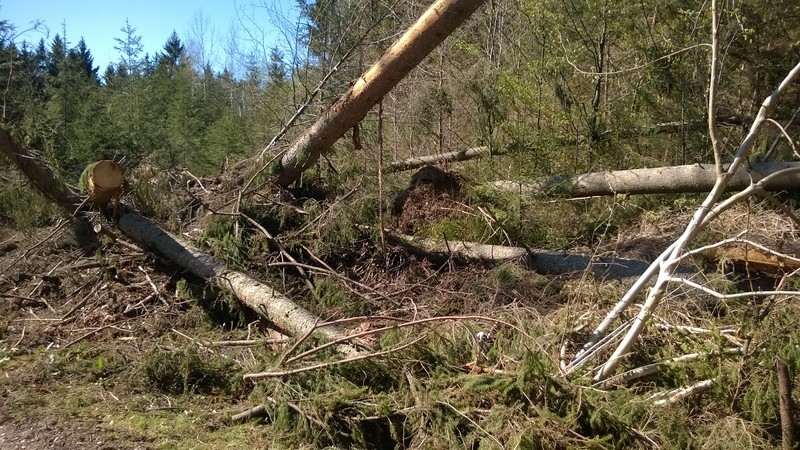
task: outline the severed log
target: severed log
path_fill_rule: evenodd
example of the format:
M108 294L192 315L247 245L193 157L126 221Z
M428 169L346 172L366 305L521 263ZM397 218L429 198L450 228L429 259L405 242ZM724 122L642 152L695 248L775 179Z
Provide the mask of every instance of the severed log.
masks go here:
M203 279L220 289L232 291L242 303L280 328L295 336L301 336L313 331L326 340L334 340L346 338L345 334L337 328L329 326L315 328L317 324L322 322L319 318L292 301L282 293L252 277L241 272L229 269L225 263L210 255L201 251L182 239L165 231L147 219L129 211L120 217L118 225L120 230L140 244L156 250L182 268ZM354 354L358 351L353 346L340 346L339 350L346 354Z
M627 194L700 193L711 191L716 181L714 164L695 164L690 165L598 172L569 176L559 176L541 179L532 182L496 181L489 185L494 188L526 195L546 195L560 197L582 197ZM726 191L739 191L773 173L786 169L800 167L800 162L783 162L779 163L755 163L739 166L726 187ZM797 190L800 186L800 174L794 173L778 177L765 185L764 189L773 191L786 190ZM729 165L725 165L723 170L728 170Z
M313 165L323 153L327 152L338 139L362 120L370 110L437 46L442 42L475 11L486 0L436 0L423 14L390 48L386 50L379 60L358 79L344 95L328 108L306 133L296 140L278 162L274 169L277 176L275 183L280 186L287 187L300 177L301 173Z
M116 161L110 160L101 160L90 164L85 168L80 177L79 184L82 193L86 194L91 202L96 206L103 207L113 199L119 200L123 192L124 178L124 170Z
M445 162L452 162L465 161L474 158L491 155L500 155L506 153L500 149L492 150L486 146L465 149L439 154L416 157L395 161L387 165L383 170L386 173L393 173L402 171L415 169L430 164L435 164Z
M474 243L463 241L447 241L401 235L392 235L397 241L427 256L459 257L463 259L489 261L499 263L512 261L518 262L526 267L539 273L552 275L574 273L589 270L599 279L619 279L639 276L650 266L649 262L629 259L610 257L603 257L591 258L587 256L576 254L543 250L534 250L530 251L526 248Z
M220 288L232 291L242 303L277 326L295 335L301 336L313 331L322 338L332 340L344 338L345 334L337 328L330 326L315 328L321 320L308 311L290 300L280 292L248 275L228 268L222 261L202 252L183 240L168 233L147 219L132 212L124 212L119 219L119 228L140 245L154 249L184 269ZM82 205L82 198L60 179L52 168L33 156L29 151L14 141L6 130L0 129L0 152L8 156L27 177L49 198L58 204L69 214ZM357 353L356 348L348 344L337 347L340 352L350 355Z

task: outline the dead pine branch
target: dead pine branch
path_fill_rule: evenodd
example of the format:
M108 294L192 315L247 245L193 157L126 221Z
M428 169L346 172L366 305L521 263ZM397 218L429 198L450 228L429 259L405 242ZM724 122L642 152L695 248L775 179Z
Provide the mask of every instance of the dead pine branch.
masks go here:
M425 337L423 336L405 344L385 350L372 353L363 353L359 355L350 357L343 359L290 370L280 371L267 371L245 374L243 377L244 380L256 380L261 378L274 377L279 377L288 376L311 371L323 369L351 362L380 357L393 353L401 351L418 343Z
M715 382L715 379L707 379L695 383L689 386L682 388L676 389L656 395L658 399L654 401L654 406L665 406L679 402L690 397L704 392L712 388Z

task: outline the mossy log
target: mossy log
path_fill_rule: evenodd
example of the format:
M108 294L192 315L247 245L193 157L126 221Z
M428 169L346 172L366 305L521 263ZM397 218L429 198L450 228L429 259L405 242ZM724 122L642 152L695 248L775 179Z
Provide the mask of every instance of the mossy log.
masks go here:
M90 164L86 167L81 175L79 182L79 187L83 193L87 195L92 203L98 206L105 206L113 199L118 199L122 195L124 180L124 169L116 162L112 160L102 160Z

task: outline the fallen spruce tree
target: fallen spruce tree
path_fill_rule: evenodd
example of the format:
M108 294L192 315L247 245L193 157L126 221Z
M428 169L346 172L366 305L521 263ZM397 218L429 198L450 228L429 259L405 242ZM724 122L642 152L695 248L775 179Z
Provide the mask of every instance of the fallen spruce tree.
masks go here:
M485 0L438 0L383 54L381 58L354 83L350 90L328 109L307 132L296 141L277 163L275 184L285 187L292 183L343 135L365 117L369 110L420 62L483 4ZM315 331L329 340L337 340L345 337L341 331L331 326L316 329L319 319L271 287L243 273L227 268L225 264L212 256L201 252L190 244L168 233L149 220L130 211L121 211L117 223L123 232L142 245L153 248L186 270L222 289L229 289L246 305L279 327L293 334L302 335ZM7 155L44 194L69 213L85 206L85 202L72 188L61 181L52 169L21 146L17 145L5 130L0 138L1 152ZM119 195L117 191L104 188L97 190L97 184L90 186L90 181L98 181L94 176L96 164L87 168L85 185L101 204ZM115 179L114 167L107 173L108 164L101 164L101 178L105 181L108 174ZM345 353L353 353L355 348L344 345Z
M273 287L256 279L249 275L229 268L226 264L213 256L203 252L184 240L167 232L151 221L131 211L122 210L118 222L119 229L141 246L155 251L174 262L183 269L199 277L215 287L232 292L242 304L266 319L277 327L293 335L302 336L313 333L326 340L338 340L346 337L344 332L333 326L317 326L323 322L317 317L291 300ZM77 214L88 205L76 191L60 179L52 168L25 148L14 141L6 130L0 129L0 152L13 161L17 166L39 189L42 193L69 214ZM339 345L338 350L346 355L358 352L352 345ZM91 164L87 170L91 172L98 164ZM96 200L105 200L104 195ZM116 174L109 177L116 180Z

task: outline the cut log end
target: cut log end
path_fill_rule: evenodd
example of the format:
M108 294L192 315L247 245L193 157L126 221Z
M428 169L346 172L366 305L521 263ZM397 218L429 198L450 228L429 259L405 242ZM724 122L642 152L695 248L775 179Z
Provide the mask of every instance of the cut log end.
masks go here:
M117 198L122 194L124 179L124 170L119 164L112 160L101 160L87 166L81 177L81 187L92 202L97 205L104 205L109 203L112 199Z

